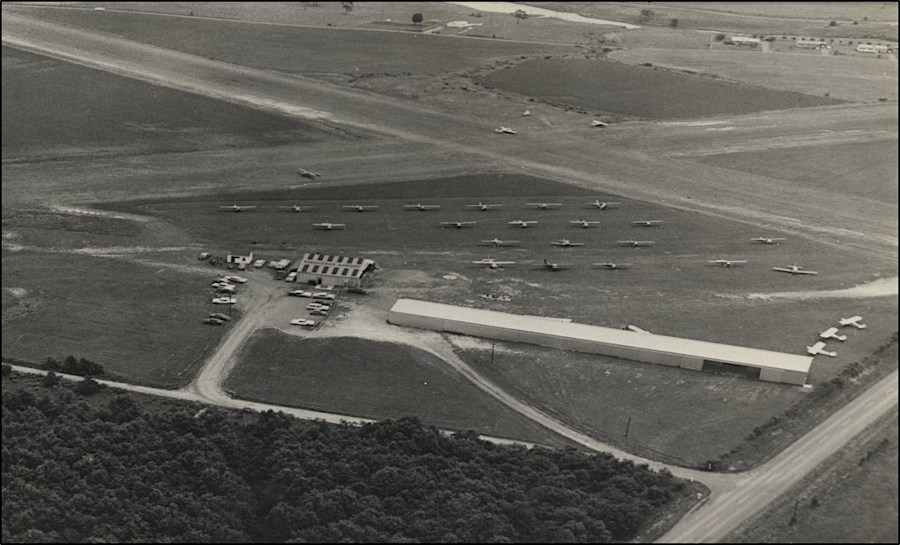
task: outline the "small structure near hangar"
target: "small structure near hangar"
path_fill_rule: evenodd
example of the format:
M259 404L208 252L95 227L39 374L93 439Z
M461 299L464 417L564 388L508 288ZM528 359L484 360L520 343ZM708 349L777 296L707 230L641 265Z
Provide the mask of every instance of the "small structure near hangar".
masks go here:
M240 265L249 265L254 261L252 251L250 254L245 256L241 255L231 254L229 253L226 258L226 263L232 263Z
M308 253L290 269L296 272L296 282L334 285L352 287L360 287L363 276L375 268L375 262L369 259L313 253Z

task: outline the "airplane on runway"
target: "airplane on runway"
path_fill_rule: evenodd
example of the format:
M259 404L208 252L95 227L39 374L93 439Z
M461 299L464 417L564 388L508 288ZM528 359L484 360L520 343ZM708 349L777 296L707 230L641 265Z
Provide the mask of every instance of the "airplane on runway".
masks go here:
M588 206L603 210L609 209L610 205L618 205L622 203L618 202L602 202L597 199L594 202L588 203L587 202Z
M632 263L613 263L609 262L607 263L594 263L594 265L609 270L614 270L630 268L632 265Z
M257 206L241 206L236 204L232 206L220 206L219 208L224 211L228 211L239 212L250 209L255 209Z
M560 207L563 203L526 203L526 206L532 206L538 209L543 210L547 210L554 209Z
M635 247L650 246L654 245L656 243L653 241L648 241L626 240L617 241L618 245Z
M279 209L286 210L290 210L298 213L302 211L313 209L316 207L312 206L305 206L293 205L291 206L279 206Z
M596 127L607 127L608 123L602 121L596 120L591 120L590 125Z
M725 268L732 268L734 263L748 263L744 260L728 260L721 259L717 260L712 260L707 262L721 265Z
M319 229L330 230L343 229L345 226L345 224L332 223L328 222L318 223L313 224L313 227Z
M845 335L841 335L837 334L838 330L836 327L831 327L825 331L820 333L819 337L823 339L827 339L832 338L836 339L842 342L846 341L847 337Z
M868 325L859 323L863 318L860 316L854 316L849 318L840 319L840 326L846 326L851 325L859 329L866 329Z
M442 207L439 205L425 205L418 203L414 205L404 205L404 208L408 210L416 210L423 211L438 210Z
M515 220L508 222L508 225L521 227L522 228L526 228L533 224L537 224L539 222L532 220L527 221L521 220Z
M469 227L474 226L478 222L470 221L465 222L461 221L455 222L440 222L442 228L449 227L454 227L458 229L465 227Z
M480 202L478 204L466 205L467 208L477 208L483 211L487 211L493 209L501 208L504 205L500 204L484 204Z
M639 220L637 221L632 221L631 224L635 226L640 226L647 227L658 226L663 223L663 220Z
M321 176L321 174L314 172L308 171L301 168L302 169L298 169L298 174L303 177L310 178L308 179L313 179Z
M571 247L582 246L586 243L576 243L572 242L567 239L562 239L557 241L551 242L551 245L563 247Z
M773 270L780 272L784 272L791 273L792 275L796 274L817 275L817 272L814 271L802 270L803 269L795 264L788 268L776 267L772 267Z
M344 205L341 207L345 210L354 210L359 212L370 211L378 210L378 206L372 205Z
M542 267L538 267L538 269L546 269L555 272L562 270L570 269L572 266L569 264L552 263L544 259L543 262Z
M599 226L601 222L597 221L589 221L580 219L578 220L573 220L569 222L574 227L578 227L587 228L597 226Z
M501 126L495 129L494 129L496 133L500 133L513 134L513 135L517 134L517 130L507 127Z
M482 240L482 244L491 244L497 247L504 246L511 246L519 244L519 241L511 240L503 240L496 238L489 240Z
M814 356L820 354L826 355L832 357L836 357L836 352L831 352L824 350L826 344L820 341L816 343L812 346L807 348L808 353Z
M750 240L753 242L760 242L769 245L778 243L778 242L786 240L786 238L772 238L762 237L758 237Z
M508 265L515 264L515 262L509 261L498 261L489 257L484 259L470 262L473 264L479 265L483 265L491 269L502 269L501 265Z

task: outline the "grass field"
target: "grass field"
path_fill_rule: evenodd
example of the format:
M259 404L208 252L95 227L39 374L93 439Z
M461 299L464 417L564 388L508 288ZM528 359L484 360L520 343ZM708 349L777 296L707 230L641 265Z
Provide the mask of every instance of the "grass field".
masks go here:
M241 362L227 381L227 386L242 397L278 404L379 419L418 416L425 424L453 430L472 429L480 433L559 446L565 444L563 439L522 417L488 396L431 354L408 346L353 338L299 339L270 329L256 332L240 354Z
M505 70L501 70L477 79L477 83L553 102L560 102L595 110L651 119L701 117L833 104L840 101L821 97L738 85L647 67L585 59L553 59L527 61Z
M131 79L3 46L2 157L4 161L54 159L70 156L134 155L179 151L191 151L231 147L265 146L296 142L307 143L343 137L332 134L313 123L304 122Z

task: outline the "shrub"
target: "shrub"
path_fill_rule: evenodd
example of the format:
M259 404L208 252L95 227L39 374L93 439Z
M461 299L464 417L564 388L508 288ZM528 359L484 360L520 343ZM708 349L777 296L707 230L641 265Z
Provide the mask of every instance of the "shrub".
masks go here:
M831 27L835 27L837 25L836 21L833 20L829 22L829 26Z
M423 15L420 13L415 13L412 17L412 22L416 24L418 24L422 23L423 19Z
M87 378L76 385L75 389L74 389L77 394L85 396L90 396L100 392L105 386L91 378Z
M44 387L48 388L56 386L59 383L60 379L55 373L51 371L42 379L41 384Z

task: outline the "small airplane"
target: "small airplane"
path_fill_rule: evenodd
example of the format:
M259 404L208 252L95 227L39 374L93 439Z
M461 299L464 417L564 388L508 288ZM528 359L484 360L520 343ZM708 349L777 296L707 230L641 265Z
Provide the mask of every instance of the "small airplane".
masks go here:
M354 210L359 212L370 211L378 210L378 206L372 205L344 205L341 207L345 210Z
M496 133L500 133L513 134L513 135L517 134L517 130L507 127L501 126L495 129L494 129Z
M786 240L786 238L772 238L762 237L758 237L750 240L753 242L760 242L768 245L773 244Z
M610 270L616 270L620 269L629 268L632 266L632 263L596 263L593 265Z
M575 220L568 222L574 227L578 227L587 228L597 226L599 226L601 222L597 221L589 221L582 219Z
M823 339L827 339L832 338L836 339L842 342L846 341L847 337L845 335L841 335L837 334L838 330L836 327L831 327L825 331L820 333L819 337Z
M712 260L707 262L711 263L721 265L725 268L729 268L733 267L733 264L740 263L748 263L744 260L728 260L720 259L718 260Z
M316 223L312 226L317 229L330 230L344 229L345 224L332 223L328 222L322 223Z
M840 319L840 326L846 326L851 325L859 329L866 329L868 325L859 323L862 319L862 317L857 315L849 318Z
M442 207L439 205L425 205L418 203L414 205L404 205L404 208L408 210L414 210L425 211L434 210L438 210Z
M576 243L572 242L567 239L562 239L557 241L551 242L551 245L563 247L569 247L582 246L586 243Z
M314 172L308 171L301 168L302 169L298 169L298 174L301 176L312 179L316 178L321 176L321 174Z
M538 209L543 210L548 210L560 207L563 204L559 203L526 203L526 206L532 206Z
M647 227L657 226L663 223L663 220L639 220L637 221L632 221L631 224L636 226L640 226Z
M561 270L570 269L571 265L567 264L563 264L548 262L545 258L541 267L537 268L544 268L553 272L557 272Z
M618 202L602 202L597 199L595 201L587 204L592 207L602 210L606 210L612 205L618 205L622 203Z
M482 244L491 244L498 247L503 246L511 246L519 244L519 241L511 240L503 240L496 238L488 240L482 240Z
M477 208L483 211L500 208L504 205L500 204L486 204L479 202L478 204L466 205L466 207L471 208Z
M257 208L254 206L241 206L236 204L232 206L220 206L219 208L225 211L229 211L240 212L244 210Z
M522 227L520 228L525 228L530 227L528 226L532 224L536 224L539 222L532 220L528 221L518 220L515 220L508 222L508 225Z
M502 269L501 265L508 265L515 264L515 262L509 261L498 261L491 258L487 258L480 260L470 262L473 264L479 265L483 265L491 269Z
M648 241L626 240L618 241L617 240L617 244L623 246L639 247L646 246L651 246L656 243L653 241Z
M591 120L590 125L596 127L607 127L608 123L602 121L596 120Z
M800 274L815 275L818 273L814 271L802 270L803 269L795 264L788 268L776 267L772 267L773 270L780 272L785 272L793 274Z
M824 350L826 344L820 341L816 343L812 346L807 348L808 353L814 356L820 354L826 355L832 357L836 357L836 352L831 352Z
M454 227L458 229L466 227L474 226L478 222L470 221L458 221L454 222L440 222L442 228L449 227Z
M305 206L293 205L291 206L279 206L279 209L285 210L289 210L300 213L299 212L316 208L312 206Z

